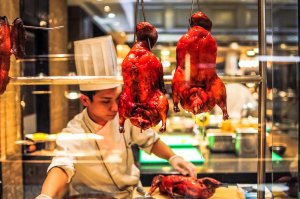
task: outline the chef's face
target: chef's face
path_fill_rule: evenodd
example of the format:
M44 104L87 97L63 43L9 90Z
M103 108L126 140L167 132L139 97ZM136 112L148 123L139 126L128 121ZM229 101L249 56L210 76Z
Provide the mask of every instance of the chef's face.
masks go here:
M96 93L93 97L93 100L90 100L87 96L83 95L80 97L82 103L87 109L89 115L92 120L97 123L101 125L103 125L107 122L113 119L116 115L118 111L118 102L121 92L121 88L120 86L115 88L103 90L96 91Z

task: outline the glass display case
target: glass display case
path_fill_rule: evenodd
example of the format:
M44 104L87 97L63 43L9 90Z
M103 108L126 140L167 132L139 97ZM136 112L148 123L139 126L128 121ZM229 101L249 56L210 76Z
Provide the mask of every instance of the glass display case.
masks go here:
M166 133L159 133L160 124L152 128L173 151L196 166L197 178L210 177L222 182L228 186L217 188L214 197L225 198L299 198L298 174L299 120L299 20L299 2L295 0L267 2L263 1L239 0L188 1L184 0L143 1L137 6L134 0L120 1L30 0L1 0L0 16L6 15L11 23L18 15L22 18L25 25L43 28L39 29L26 28L26 56L20 60L10 56L9 82L6 91L0 97L0 190L1 198L34 198L39 195L51 161L59 153L57 139L70 120L84 109L81 102L79 85L116 84L123 84L123 79L120 73L115 75L78 75L74 42L107 35L112 37L116 51L117 65L120 72L122 62L132 46L135 38L135 23L146 19L158 29L158 40L152 51L162 64L164 81L169 104ZM222 120L222 112L217 106L209 112L194 115L186 111L174 112L172 97L172 79L177 65L176 46L178 41L189 29L189 16L198 10L203 11L211 20L213 24L211 32L217 43L216 71L226 87L229 120ZM147 191L156 175L164 175L179 174L167 161L139 148L135 145L127 144L132 148L135 165L140 171L140 181ZM75 155L87 161L96 152L87 150ZM157 191L152 196L156 198L169 198ZM77 139L86 140L92 139L89 134ZM66 189L62 198L68 198L70 190ZM118 155L115 150L108 150L108 154ZM132 198L136 198L140 195L135 192ZM68 141L82 143L76 139ZM128 134L125 133L125 145ZM62 138L69 140L68 136Z

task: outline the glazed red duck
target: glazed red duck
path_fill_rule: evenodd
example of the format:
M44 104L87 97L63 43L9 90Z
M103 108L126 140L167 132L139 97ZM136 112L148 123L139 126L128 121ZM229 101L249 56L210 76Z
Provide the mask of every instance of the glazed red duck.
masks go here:
M11 50L10 31L10 27L7 19L4 15L3 18L1 15L0 20L0 95L3 94L9 81L8 73L10 68L10 60Z
M130 119L131 123L143 130L144 130L157 125L162 120L162 125L160 129L161 133L166 130L166 120L169 107L167 98L165 95L166 92L164 87L163 76L163 69L161 63L151 51L151 49L157 41L158 35L154 26L147 22L141 22L137 24L136 30L137 40L128 54L122 62L122 74L124 83L124 87L119 102L119 123L120 125L119 129L121 133L124 132L124 123L126 119Z
M20 18L16 18L13 23L11 29L7 17L3 16L0 16L0 95L2 95L6 89L7 85L9 81L9 77L8 75L10 67L10 58L11 54L14 54L17 59L23 57L25 53L25 31L23 26L23 22Z
M225 86L221 79L217 76L216 69L217 45L215 40L211 34L212 23L208 17L202 12L198 12L193 14L190 20L190 25L191 27L188 32L181 37L177 44L176 52L177 66L172 81L172 95L174 106L174 112L180 112L178 105L180 103L183 109L194 114L198 114L204 112L210 112L216 104L223 110L223 120L228 119L228 116L226 104L226 91Z
M216 188L221 187L222 183L212 178L207 177L198 179L184 176L180 175L171 175L167 176L159 175L153 178L152 184L148 192L149 195L152 195L154 191L158 188L159 188L160 193L165 194L167 194L170 198L174 198L175 194L180 195L185 197L183 198L198 199L206 199L212 197L215 192Z
M24 26L23 22L21 18L16 18L13 22L13 24L11 28L10 39L11 37L11 52L16 58L17 59L23 58L25 55L25 44L26 38Z

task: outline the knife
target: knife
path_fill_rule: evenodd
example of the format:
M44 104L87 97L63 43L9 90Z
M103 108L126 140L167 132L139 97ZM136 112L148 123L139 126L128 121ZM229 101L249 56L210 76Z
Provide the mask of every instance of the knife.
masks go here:
M155 199L147 193L144 188L141 182L142 181L139 181L137 186L136 188L137 192L143 197L137 197L133 199Z

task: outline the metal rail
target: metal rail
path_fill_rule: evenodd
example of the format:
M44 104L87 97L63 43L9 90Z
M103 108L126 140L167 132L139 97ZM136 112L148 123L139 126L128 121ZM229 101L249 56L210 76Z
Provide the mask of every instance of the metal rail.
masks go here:
M49 85L64 85L85 84L109 84L116 83L123 84L123 80L122 76L44 76L40 77L10 77L9 85L14 85ZM261 81L261 77L256 75L254 76L220 76L221 79L226 83L233 83L231 82L240 83L260 83ZM166 84L171 84L172 80L172 76L171 75L167 75L163 77Z
M266 77L267 72L266 61L259 61L259 75L261 76L262 80L259 86L259 109L258 122L259 126L258 131L258 154L257 177L257 187L258 185L257 194L257 199L265 199L265 181L266 165L265 161L266 155L265 156L266 140L266 97L267 81ZM259 56L266 56L266 0L258 0L258 28L259 36L258 34Z

